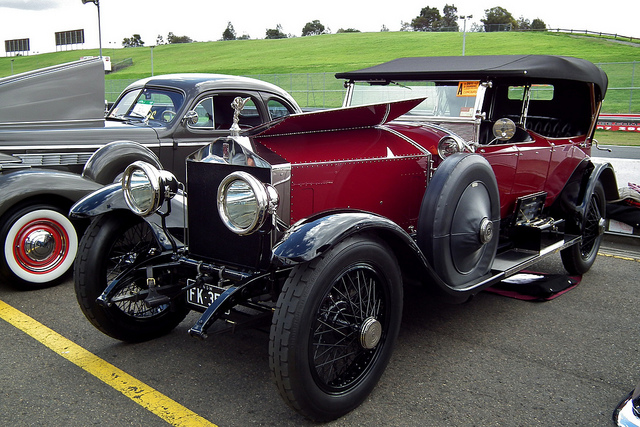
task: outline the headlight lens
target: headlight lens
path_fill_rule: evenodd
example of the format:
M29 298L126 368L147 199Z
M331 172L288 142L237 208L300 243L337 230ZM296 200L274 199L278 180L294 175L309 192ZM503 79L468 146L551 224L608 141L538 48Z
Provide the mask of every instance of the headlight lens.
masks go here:
M226 177L218 187L217 200L218 211L223 222L232 232L241 235L248 235L261 228L269 214L273 214L277 208L279 200L277 193L272 186L264 184L253 176L244 172L234 172Z
M137 161L127 167L124 173L122 181L122 185L126 203L131 210L138 215L143 216L147 216L156 212L166 200L173 198L177 192L178 186L178 182L174 175L167 171L159 170L153 166L145 162Z
M438 146L438 154L443 160L453 154L463 151L464 147L461 141L457 139L450 136L445 136L439 141Z

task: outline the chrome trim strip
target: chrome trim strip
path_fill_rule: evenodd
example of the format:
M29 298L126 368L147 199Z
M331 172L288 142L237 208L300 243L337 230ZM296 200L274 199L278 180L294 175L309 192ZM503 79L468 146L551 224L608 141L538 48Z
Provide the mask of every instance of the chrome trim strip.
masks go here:
M12 145L8 146L4 145L0 145L0 151L5 151L14 152L18 150L66 150L64 149L72 150L76 150L81 149L85 150L90 149L96 150L108 144L106 142L103 144L97 144L90 145L79 143L75 145L49 145L45 144L39 145ZM139 144L148 147L152 147L156 148L160 145L157 143L150 143L143 144Z
M0 124L0 128L7 128L28 126L29 127L37 127L52 126L57 125L59 126L64 125L65 129L70 123L74 124L95 123L101 123L105 120L97 118L91 119L77 119L61 120L39 121L12 122L5 122Z
M384 125L383 126L379 126L379 128L388 132L404 140L420 151L424 154L428 154L431 155L431 153L424 147L420 145L414 141L410 138L396 130L388 127L389 126Z
M338 160L326 161L310 163L298 163L293 166L300 167L310 167L326 165L333 165L349 163L365 163L370 162L393 161L398 160L419 159L425 157L425 155L413 155L409 156L404 156L384 157L374 158L352 159ZM430 153L426 153L427 157L431 157Z

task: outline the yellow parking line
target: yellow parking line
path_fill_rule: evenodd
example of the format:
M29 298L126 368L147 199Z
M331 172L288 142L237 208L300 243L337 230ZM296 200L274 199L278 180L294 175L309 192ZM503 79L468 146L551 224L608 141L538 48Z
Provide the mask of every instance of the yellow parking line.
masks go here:
M58 354L128 397L135 402L172 425L188 427L195 426L216 426L214 424L147 385L88 351L18 310L0 300L0 318L29 335Z

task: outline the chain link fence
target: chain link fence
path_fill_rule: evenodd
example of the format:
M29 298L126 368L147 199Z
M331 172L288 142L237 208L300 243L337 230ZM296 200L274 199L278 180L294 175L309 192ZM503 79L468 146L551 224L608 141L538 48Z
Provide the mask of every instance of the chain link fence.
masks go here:
M345 93L344 82L335 78L333 73L293 73L291 74L262 74L246 76L272 83L289 92L303 109L340 108ZM609 78L608 92L602 109L602 113L619 114L640 114L640 61L618 63L603 63L595 64L606 72ZM108 102L114 102L119 94L134 80L106 79L106 98Z

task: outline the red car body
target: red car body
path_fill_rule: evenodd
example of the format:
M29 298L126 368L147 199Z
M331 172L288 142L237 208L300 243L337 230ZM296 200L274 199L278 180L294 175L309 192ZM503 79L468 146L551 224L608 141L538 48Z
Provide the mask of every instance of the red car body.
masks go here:
M122 186L110 186L78 202L70 212L77 217L96 217L81 242L75 277L77 298L88 319L100 330L119 340L136 341L164 334L177 325L190 309L204 313L188 333L203 339L216 319L233 324L233 328L262 316L271 319L269 361L277 388L288 405L313 420L331 420L352 411L368 396L387 365L401 324L403 282L419 283L458 303L558 251L568 272L585 274L595 261L604 228L605 201L618 197L612 166L594 164L589 157L599 109L606 90L607 76L591 63L579 59L547 56L493 56L489 57L405 58L362 70L336 75L348 82L344 108L288 116L214 142L187 157L184 201L175 176L138 161L125 170ZM238 116L243 99L235 100Z

